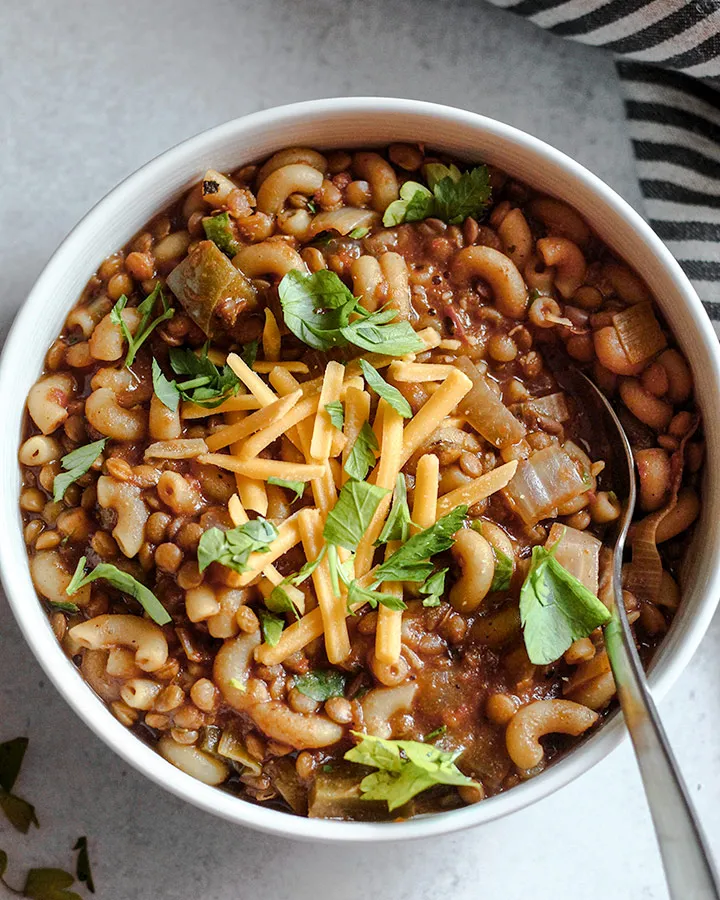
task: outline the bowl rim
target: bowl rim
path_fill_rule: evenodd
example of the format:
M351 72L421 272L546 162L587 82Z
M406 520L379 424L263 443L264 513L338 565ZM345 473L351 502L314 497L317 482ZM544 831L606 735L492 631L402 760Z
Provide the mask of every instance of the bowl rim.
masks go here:
M345 822L308 819L257 805L202 783L175 768L119 722L85 682L63 652L49 628L34 632L20 574L27 561L18 562L6 541L0 542L0 575L9 604L25 638L44 671L74 711L121 758L162 787L199 808L233 822L288 838L334 842L359 842L414 839L450 833L499 818L537 802L572 781L606 756L627 736L621 716L615 713L593 736L535 778L473 806L396 823ZM514 127L477 113L424 101L380 97L342 97L299 102L252 113L205 130L164 151L121 181L90 209L58 247L38 277L13 322L0 358L0 388L12 388L11 358L20 345L26 348L35 320L59 270L68 258L78 257L86 235L102 226L107 210L120 196L134 193L139 185L222 143L252 128L289 126L299 120L319 120L339 113L432 116L439 125L446 122L494 136L531 152L539 166L553 163L584 183L611 212L624 218L647 246L684 297L697 334L711 361L715 384L720 386L720 352L715 334L700 301L679 264L641 216L609 186L576 161L545 142ZM687 631L649 677L654 696L663 696L687 664L708 627L720 595L720 566L717 562L704 589L704 597ZM17 490L9 485L18 473L5 471L0 481L0 523L7 528L18 528ZM4 435L16 454L17 436L8 429Z

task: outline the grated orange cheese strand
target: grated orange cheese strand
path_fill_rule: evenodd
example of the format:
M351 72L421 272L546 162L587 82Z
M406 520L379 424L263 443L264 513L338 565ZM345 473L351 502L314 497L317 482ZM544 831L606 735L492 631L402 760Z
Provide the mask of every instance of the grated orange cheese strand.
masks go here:
M255 458L248 460L242 460L226 454L214 453L200 455L197 460L200 464L213 465L223 469L263 481L267 481L271 476L288 480L308 481L322 476L325 468L320 464L303 464L260 458Z
M346 599L341 595L336 597L333 591L327 554L311 574L322 619L327 657L332 664L342 663L349 655L351 649L346 620ZM324 544L322 535L323 521L323 514L317 509L306 508L300 511L298 518L298 525L307 561L316 560L322 549Z
M382 409L382 435L380 443L380 455L378 463L371 476L377 486L389 490L388 494L382 498L363 538L359 542L356 554L355 566L356 576L361 577L371 568L374 551L374 544L380 533L391 504L392 492L401 466L403 418L382 399L379 405Z
M265 516L268 508L268 500L264 482L251 478L235 472L236 486L242 506L246 509L254 510L260 515ZM243 412L230 412L225 415L225 421L231 426L242 422L247 414ZM240 444L235 443L230 446L230 452L234 453L238 451Z
M222 404L214 408L207 408L188 401L182 403L181 408L181 418L186 419L198 419L220 414L232 412L255 410L259 409L261 404L256 397L251 394L242 394L225 400Z
M252 370L260 374L269 374L277 367L289 372L293 372L301 374L305 374L309 373L309 367L304 363L300 361L257 360L253 363Z
M298 395L299 402L295 401L290 410L285 413L282 418L278 419L266 427L258 431L242 443L237 456L243 460L250 460L257 457L259 453L276 440L283 434L287 433L289 438L302 451L302 443L299 439L297 432L290 434L291 429L300 422L310 417L317 411L320 396L317 392L312 396L300 397L302 392L297 391L282 399L288 399Z
M266 360L273 361L279 360L281 355L281 334L275 317L272 311L267 307L265 309L265 321L262 335L263 353Z
M274 647L264 643L255 651L257 661L264 665L271 666L281 663L290 655L304 648L312 641L323 635L323 620L321 611L319 607L305 614L300 620L293 623L282 632L280 639ZM366 588L372 584L374 569L363 578L359 579L360 586ZM352 611L355 612L365 605L365 600L352 605ZM344 615L350 614L346 610Z
M507 485L515 473L518 464L518 460L513 460L480 476L452 491L441 496L437 502L437 518L442 517L460 505L470 506L485 499Z
M382 446L383 418L384 411L386 404L382 399L377 405L375 415L372 426L372 429L376 439L379 448Z
M341 390L345 374L345 367L336 361L330 361L327 365L324 375L310 446L310 454L312 459L319 462L323 462L329 458L332 444L332 435L333 427L325 406L340 399Z
M302 398L302 391L298 390L293 393L283 397L247 416L237 423L218 430L206 438L207 447L209 451L214 452L241 440L254 433L283 421L287 415Z
M251 553L247 561L248 571L241 574L238 580L239 587L248 585L261 575L264 569L272 564L300 541L300 534L298 526L298 516L294 515L278 526L278 536L269 545L269 550L262 553L257 552Z
M402 610L394 610L380 604L377 609L378 614L376 630L375 655L379 662L391 665L396 664L400 658L401 646ZM381 589L384 593L403 598L403 582L383 582ZM392 541L387 544L385 554L386 561L400 546L400 541Z
M311 486L316 506L326 515L335 504L337 497L335 482L328 462L326 462L321 478L311 480ZM292 435L296 438L297 445L305 457L307 462L311 462L310 450L313 428L313 423L308 417L287 432L288 436ZM274 370L270 376L271 383L281 395L285 394L299 386L299 382L288 372L280 370ZM321 388L321 381L317 379L312 382L307 382L302 385L304 389L311 383L316 391Z
M403 445L400 469L422 445L439 425L446 416L450 414L463 397L469 392L473 385L471 380L464 373L457 369L453 369L430 398L425 403L404 429L402 441Z
M249 519L245 509L238 495L239 494L233 494L228 502L228 511L234 527L238 527L246 523Z
M439 483L439 458L433 454L426 454L420 458L417 465L412 516L411 533L416 533L432 526L437 519L437 507Z
M413 363L393 362L390 367L390 375L397 382L416 383L442 381L447 377L454 368L452 365L427 363Z
M346 392L345 407L345 414L343 431L346 441L342 454L342 483L346 482L349 476L344 470L345 466L362 427L369 420L371 400L370 395L367 391L352 387Z
M227 358L227 363L235 374L247 388L258 400L262 406L267 406L276 401L277 397L270 387L261 379L257 373L253 372L241 358L241 357L234 353L230 353Z
M432 349L442 345L443 343L439 333L432 327L427 327L416 332L417 337L421 339L425 345L425 349ZM455 350L460 346L460 342L455 342L456 345Z

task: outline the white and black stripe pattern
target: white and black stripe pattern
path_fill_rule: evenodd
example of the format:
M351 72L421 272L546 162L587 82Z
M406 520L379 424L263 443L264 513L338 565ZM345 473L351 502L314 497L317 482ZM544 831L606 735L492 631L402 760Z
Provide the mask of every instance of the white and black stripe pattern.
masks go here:
M616 63L624 91L628 123L648 220L685 269L720 333L720 0L491 0L494 4L524 16L552 33L613 51L622 57Z

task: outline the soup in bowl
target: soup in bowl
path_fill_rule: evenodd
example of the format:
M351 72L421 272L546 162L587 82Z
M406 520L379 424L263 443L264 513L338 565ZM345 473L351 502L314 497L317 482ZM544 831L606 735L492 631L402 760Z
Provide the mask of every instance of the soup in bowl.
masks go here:
M324 836L337 829L420 829L433 818L460 823L541 781L585 749L617 705L601 627L609 620L612 528L622 509L597 423L563 378L569 367L581 368L612 400L631 438L640 488L621 597L646 665L686 611L687 562L696 521L715 494L702 491L710 423L669 311L656 303L651 278L576 207L502 153L450 147L408 124L397 140L371 146L303 142L264 153L224 153L95 267L46 352L42 374L29 389L20 447L22 532L33 582L65 659L121 725L202 790L266 818L308 817ZM703 343L708 328L694 309Z

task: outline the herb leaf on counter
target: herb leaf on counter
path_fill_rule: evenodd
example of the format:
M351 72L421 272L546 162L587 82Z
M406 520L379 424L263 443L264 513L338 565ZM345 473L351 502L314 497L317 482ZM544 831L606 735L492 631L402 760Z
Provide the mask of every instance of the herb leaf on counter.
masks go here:
M8 820L15 829L23 833L27 833L32 823L39 828L39 824L35 811L34 806L12 792L21 768L29 740L25 737L19 737L0 744L0 807Z
M87 837L81 835L72 849L78 851L78 855L76 865L76 875L78 882L85 883L90 893L95 893L95 888L89 858Z

